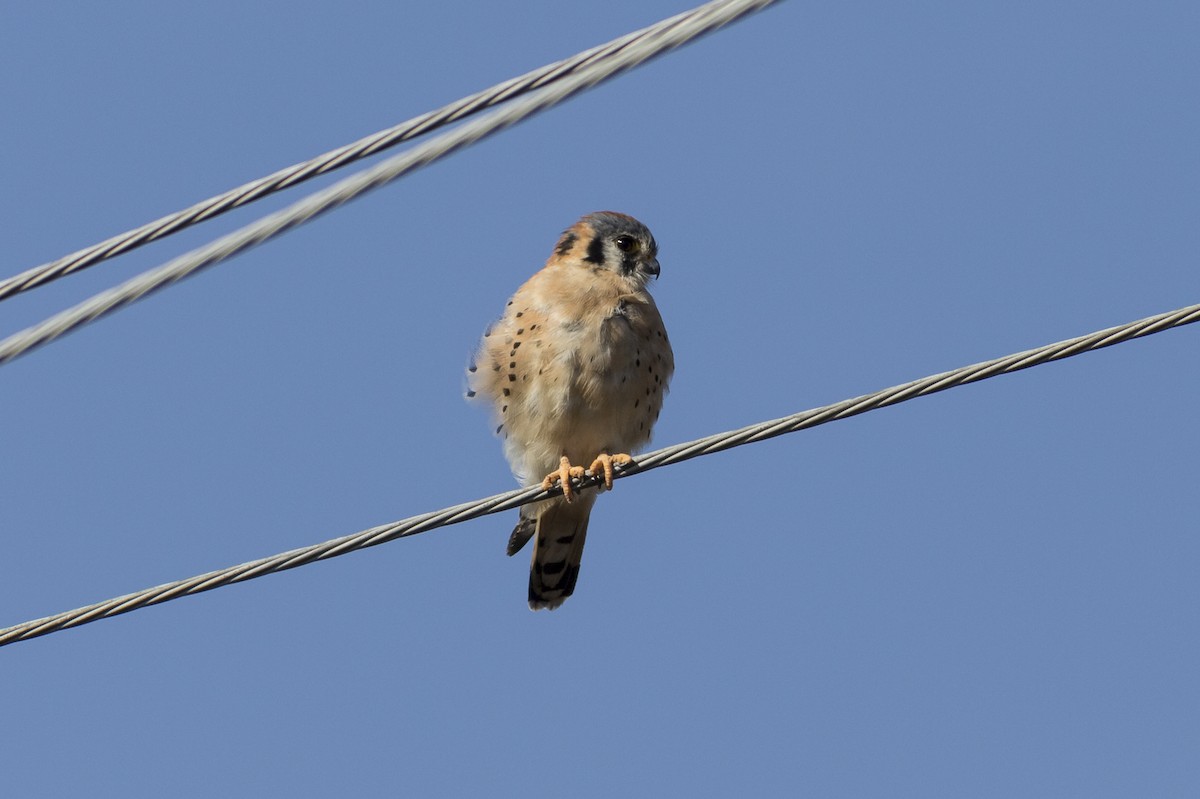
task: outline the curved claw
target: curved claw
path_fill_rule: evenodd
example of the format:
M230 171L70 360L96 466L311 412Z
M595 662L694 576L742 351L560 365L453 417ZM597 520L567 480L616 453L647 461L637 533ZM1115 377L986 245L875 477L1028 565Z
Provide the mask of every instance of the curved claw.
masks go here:
M624 453L620 453L611 455L607 453L600 453L589 467L589 471L597 475L603 473L603 481L606 489L611 490L613 486L614 470L614 465L621 466L627 466L633 462L632 456Z
M586 472L582 466L572 466L567 456L561 456L559 469L547 475L543 480L541 486L543 490L549 490L554 487L556 483L560 484L564 498L568 503L573 501L575 493L571 483L571 478L582 478Z

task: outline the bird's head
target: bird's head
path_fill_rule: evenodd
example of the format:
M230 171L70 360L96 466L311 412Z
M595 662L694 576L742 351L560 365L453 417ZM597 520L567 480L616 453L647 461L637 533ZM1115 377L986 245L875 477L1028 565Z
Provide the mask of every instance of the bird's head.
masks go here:
M657 278L660 270L655 239L646 226L632 216L610 211L601 211L586 215L564 233L556 246L555 254L558 259L571 261L595 270L608 270L615 273L633 289L642 289L651 278Z

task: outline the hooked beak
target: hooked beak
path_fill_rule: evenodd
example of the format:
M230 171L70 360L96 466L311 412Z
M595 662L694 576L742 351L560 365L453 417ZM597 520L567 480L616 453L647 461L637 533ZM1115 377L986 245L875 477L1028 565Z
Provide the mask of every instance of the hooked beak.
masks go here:
M655 278L659 277L660 271L660 265L657 258L653 258L642 262L641 267L645 273Z

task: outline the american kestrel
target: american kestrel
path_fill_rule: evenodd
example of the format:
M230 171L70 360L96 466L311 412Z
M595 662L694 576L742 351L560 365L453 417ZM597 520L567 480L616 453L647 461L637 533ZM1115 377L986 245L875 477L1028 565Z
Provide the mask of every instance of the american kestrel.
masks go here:
M481 397L492 404L509 465L522 485L562 486L563 496L520 507L520 518L508 542L507 553L512 556L536 535L530 573L528 599L531 610L558 608L575 589L590 513L600 488L573 490L570 479L585 474L584 467L604 478L603 487L612 488L613 467L632 463L631 455L648 443L674 368L673 355L659 311L646 286L660 273L656 244L648 228L630 216L608 211L588 214L563 233L544 268L528 280L508 302L503 317L486 332L468 375L468 397Z

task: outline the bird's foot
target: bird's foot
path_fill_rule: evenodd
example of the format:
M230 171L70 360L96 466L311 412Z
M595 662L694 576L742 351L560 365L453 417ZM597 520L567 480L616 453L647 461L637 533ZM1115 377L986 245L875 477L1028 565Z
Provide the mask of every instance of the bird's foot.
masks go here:
M586 472L582 466L572 466L567 456L561 456L559 469L547 475L543 480L541 486L543 490L550 490L557 483L561 484L563 495L567 502L572 502L574 498L574 490L571 483L571 478L582 478Z
M614 466L626 467L634 462L630 454L620 453L616 454L600 453L590 466L589 471L595 475L603 475L603 482L606 489L611 490L613 486Z

